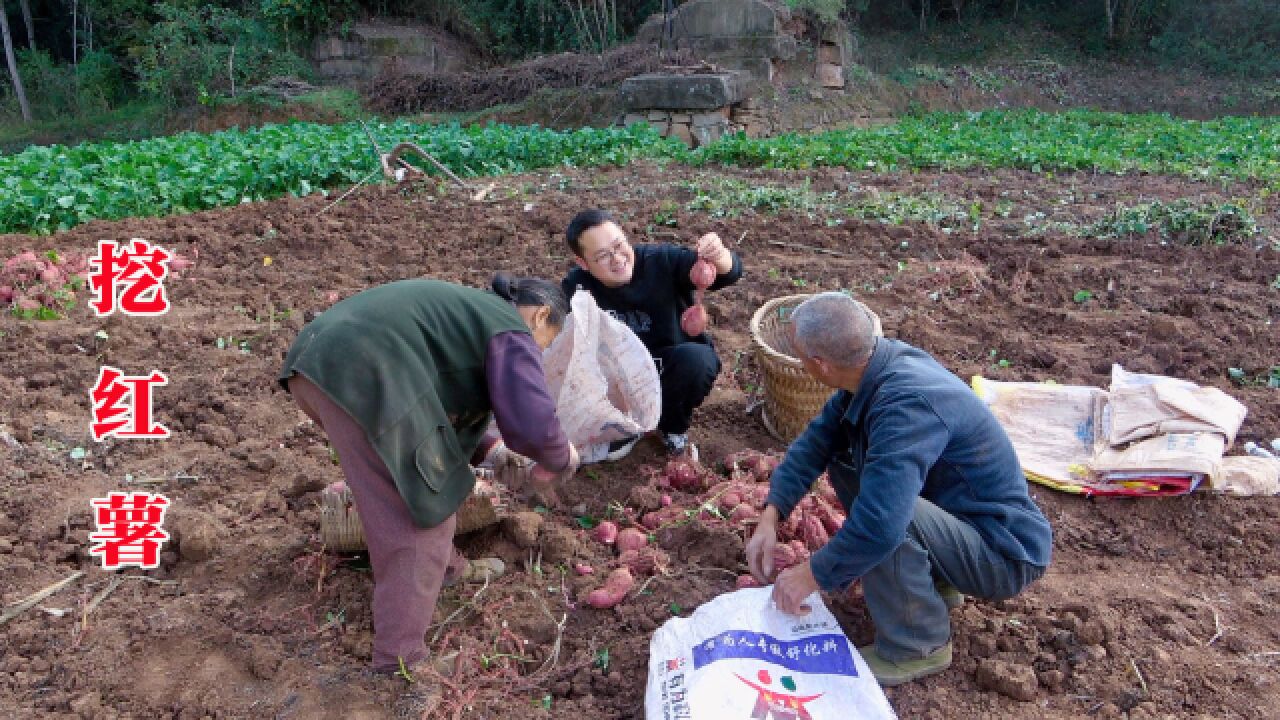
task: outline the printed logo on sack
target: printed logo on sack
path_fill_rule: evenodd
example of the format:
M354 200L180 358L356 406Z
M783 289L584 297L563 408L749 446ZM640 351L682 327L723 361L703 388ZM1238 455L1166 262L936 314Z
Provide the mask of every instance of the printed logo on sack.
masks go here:
M813 720L805 705L822 696L824 693L806 696L796 695L797 687L793 677L787 676L779 677L779 684L788 692L780 692L772 688L772 678L766 669L760 669L757 674L758 684L734 672L737 678L757 692L757 699L750 716L750 720Z
M773 663L798 673L846 675L852 677L858 676L854 659L848 641L842 635L834 634L817 635L793 641L783 641L767 634L745 631L726 631L693 647L693 662L695 670L720 660L735 659L754 659Z

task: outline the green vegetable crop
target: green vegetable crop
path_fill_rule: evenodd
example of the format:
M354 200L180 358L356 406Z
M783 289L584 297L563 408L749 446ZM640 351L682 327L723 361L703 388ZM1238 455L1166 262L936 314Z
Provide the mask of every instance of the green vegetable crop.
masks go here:
M1012 167L1038 172L1070 170L1165 173L1206 179L1259 180L1280 184L1280 119L1229 117L1203 123L1162 115L1129 115L1083 111L1059 113L1019 110L970 113L939 113L907 118L890 126L758 139L737 135L692 152L645 126L560 132L539 127L428 125L401 120L375 124L371 129L385 151L398 141L414 141L462 176L524 172L552 166L623 165L640 158L676 160L699 165L742 165L797 169L839 165L858 170L890 171L918 168ZM63 230L92 219L166 215L314 191L361 181L378 167L371 145L359 124L325 125L296 123L207 134L190 133L137 142L35 147L0 159L0 232L46 232Z

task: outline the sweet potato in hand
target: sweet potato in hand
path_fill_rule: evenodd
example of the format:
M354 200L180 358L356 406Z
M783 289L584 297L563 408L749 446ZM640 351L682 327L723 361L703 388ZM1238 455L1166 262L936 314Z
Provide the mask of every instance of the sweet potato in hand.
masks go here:
M689 307L682 315L681 320L681 328L686 335L693 336L698 336L705 332L708 322L707 314L705 308L700 304Z

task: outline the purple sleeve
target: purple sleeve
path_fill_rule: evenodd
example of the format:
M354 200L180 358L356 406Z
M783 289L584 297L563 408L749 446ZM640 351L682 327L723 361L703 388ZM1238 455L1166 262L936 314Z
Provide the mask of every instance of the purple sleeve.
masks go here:
M541 359L541 352L529 333L511 331L498 334L490 339L486 354L486 373L492 410L503 440L509 449L533 460L549 470L556 471L564 469L569 464L569 445L555 412L555 405L548 391Z

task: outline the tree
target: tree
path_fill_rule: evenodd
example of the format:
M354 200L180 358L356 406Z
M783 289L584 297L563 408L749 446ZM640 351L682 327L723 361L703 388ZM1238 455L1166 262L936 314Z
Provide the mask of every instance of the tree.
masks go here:
M28 49L35 50L35 42L34 27L30 7L29 0L19 0L19 2L27 34L28 42Z
M1103 0L1106 15L1107 35L1107 39L1114 39L1115 35L1115 16L1116 10L1121 0Z
M3 37L3 44L7 62L15 92L18 99L22 115L25 122L31 122L32 118L30 109L21 80L14 51L7 15L0 5L0 33Z

